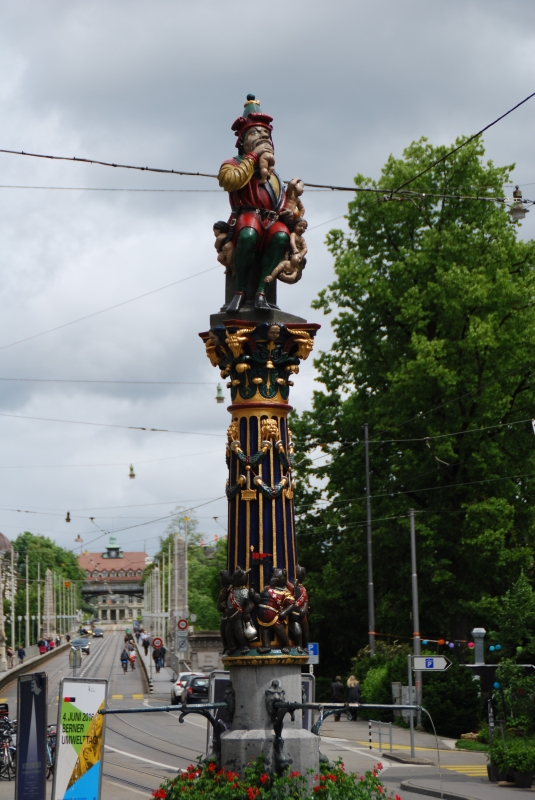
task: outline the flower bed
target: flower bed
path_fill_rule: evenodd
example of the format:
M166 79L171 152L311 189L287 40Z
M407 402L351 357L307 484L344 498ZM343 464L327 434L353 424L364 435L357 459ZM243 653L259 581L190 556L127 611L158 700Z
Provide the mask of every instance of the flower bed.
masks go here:
M240 779L237 773L217 768L214 762L203 762L200 758L196 765L190 765L184 772L162 784L160 788L152 793L156 800L243 800L335 800L401 800L400 795L388 794L379 777L383 765L378 764L371 770L362 775L347 773L341 759L331 767L322 767L319 774L314 776L314 784L311 789L307 777L295 771L279 776L273 776L266 773L263 759L258 758L246 768L244 778Z

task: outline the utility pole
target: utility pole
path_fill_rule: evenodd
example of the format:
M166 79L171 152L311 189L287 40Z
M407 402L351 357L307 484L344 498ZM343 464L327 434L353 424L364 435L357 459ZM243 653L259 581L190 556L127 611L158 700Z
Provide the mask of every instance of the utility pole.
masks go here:
M410 509L409 513L410 519L411 562L412 574L411 579L412 583L413 619L413 650L414 656L421 656L421 640L419 628L418 580L417 573L416 547L415 532L414 509ZM421 671L415 671L416 695L416 704L421 707L422 701L422 675ZM421 728L421 713L418 709L417 714L417 727ZM412 696L408 701L412 704Z
M12 546L11 551L11 646L14 653L15 651L15 596L14 565L14 550Z
M29 607L29 567L28 554L26 554L26 603L25 630L26 650L30 645L30 630Z
M369 445L368 424L364 424L365 440L365 460L366 482L366 498L367 520L367 555L368 577L368 607L369 647L371 656L375 656L375 624L374 601L373 567L372 552L372 527L369 466Z
M3 597L4 593L4 574L2 572L2 559L0 559L0 672L6 672L7 670L6 648L5 643L6 643L4 621Z
M185 531L184 535L185 541L185 574L184 578L185 590L185 605L184 614L186 619L190 618L189 617L189 604L188 593L189 589L188 570L188 526L189 518L184 516Z
M38 562L37 569L37 640L39 640L41 635L41 605L40 582L40 562Z

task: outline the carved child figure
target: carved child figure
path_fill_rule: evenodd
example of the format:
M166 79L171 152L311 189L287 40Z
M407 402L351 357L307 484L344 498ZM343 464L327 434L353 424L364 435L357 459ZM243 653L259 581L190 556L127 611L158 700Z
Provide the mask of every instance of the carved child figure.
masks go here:
M281 281L287 283L296 283L301 279L303 270L306 264L307 245L303 235L309 224L303 219L298 219L296 223L293 231L290 235L290 258L280 262L270 275L265 280L267 284L278 278Z
M304 567L298 565L296 569L296 579L293 587L294 605L289 617L289 626L290 636L297 648L298 652L303 653L307 651L308 640L309 636L308 615L308 593L302 582L306 579L306 571Z
M252 607L247 586L249 572L237 566L230 579L230 585L226 605L226 619L225 636L227 644L227 652L231 653L239 647L243 656L250 650L244 629L244 623L250 621L250 614Z
M271 637L275 634L281 646L282 653L288 654L290 650L290 642L283 622L293 609L294 605L294 597L287 587L287 572L283 569L274 569L268 586L267 584L259 595L251 588L250 595L257 607L257 620L260 627L262 647L256 649L259 654L268 654L271 649Z
M214 246L218 254L217 260L225 266L225 274L234 274L233 261L234 246L231 240L228 223L222 221L218 221L213 226L213 230L215 238Z
M292 210L293 212L298 211L300 217L303 217L305 213L305 209L300 198L304 191L304 182L298 178L293 178L288 184L286 192L286 207Z

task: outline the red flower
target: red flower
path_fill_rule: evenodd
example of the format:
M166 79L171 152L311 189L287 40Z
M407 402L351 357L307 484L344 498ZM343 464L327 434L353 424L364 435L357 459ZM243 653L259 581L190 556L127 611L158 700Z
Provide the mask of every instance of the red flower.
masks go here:
M314 788L314 792L318 792L326 789L326 787L324 786L317 786L315 787Z
M383 769L383 765L379 762L377 765L377 769L378 771L382 771Z
M377 788L379 793L382 794L383 792L383 788L380 784Z
M329 774L325 777L329 780L336 782L337 778L334 774Z
M269 777L267 773L264 773L260 775L260 781L262 784L263 786L269 779Z
M212 762L208 764L207 769L208 772L212 772L216 770L216 764L213 762Z
M289 778L292 778L297 777L301 774L297 771L294 771L289 774Z
M153 797L158 799L159 800L165 800L167 796L165 790L162 789L152 790L152 795Z

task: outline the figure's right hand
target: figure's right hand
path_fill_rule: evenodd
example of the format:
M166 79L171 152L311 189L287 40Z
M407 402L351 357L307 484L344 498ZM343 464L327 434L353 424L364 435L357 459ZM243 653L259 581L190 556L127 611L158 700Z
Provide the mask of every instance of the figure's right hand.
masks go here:
M256 146L252 152L258 156L259 156L266 152L273 154L274 152L273 145L269 142L265 141Z

